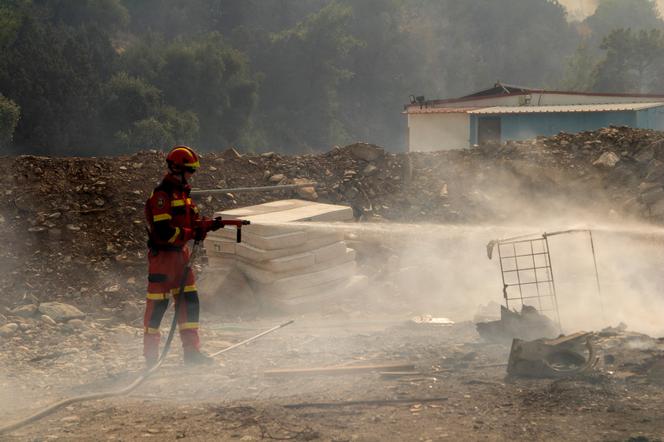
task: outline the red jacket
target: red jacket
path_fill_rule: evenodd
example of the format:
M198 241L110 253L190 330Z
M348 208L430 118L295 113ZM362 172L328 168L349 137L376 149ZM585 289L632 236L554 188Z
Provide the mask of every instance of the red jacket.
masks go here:
M191 186L184 184L171 174L166 174L161 183L156 187L145 205L145 213L148 226L150 247L160 248L183 247L187 242L195 237L195 229L199 228L207 232L212 222L209 218L201 217L198 209L190 197Z

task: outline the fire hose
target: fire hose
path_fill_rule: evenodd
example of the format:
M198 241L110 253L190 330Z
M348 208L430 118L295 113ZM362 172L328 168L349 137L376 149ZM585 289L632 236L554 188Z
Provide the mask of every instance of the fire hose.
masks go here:
M0 428L0 435L8 433L45 417L64 407L81 402L125 395L131 392L139 386L160 368L167 355L168 355L177 325L177 314L187 278L199 248L199 242L195 241L191 255L185 266L183 274L180 282L179 295L175 300L174 313L167 339L161 354L156 364L147 370L129 385L119 390L81 395L62 400L51 405L21 420ZM230 346L211 355L213 357L233 349L249 343L263 336L293 323L295 321L291 320L258 334L250 338ZM238 226L238 241L240 238L240 226Z

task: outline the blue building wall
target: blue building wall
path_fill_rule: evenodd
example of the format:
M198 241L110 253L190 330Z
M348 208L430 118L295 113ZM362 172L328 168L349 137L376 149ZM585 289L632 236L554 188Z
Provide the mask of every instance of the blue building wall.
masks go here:
M602 128L611 125L660 130L664 130L664 107L659 107L637 111L597 112L551 113L490 115L494 118L498 115L501 119L501 141L530 139L539 136L550 136L561 132L574 133ZM478 122L482 115L471 115L470 122L470 144L477 144L477 138Z

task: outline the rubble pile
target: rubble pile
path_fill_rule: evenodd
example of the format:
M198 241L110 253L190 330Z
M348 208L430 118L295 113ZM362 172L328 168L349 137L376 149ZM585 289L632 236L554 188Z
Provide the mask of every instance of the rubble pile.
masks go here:
M562 133L553 137L444 152L394 154L364 142L335 148L325 153L287 156L271 152L244 156L233 149L204 155L193 186L199 188L226 188L316 182L319 187L294 190L216 194L197 199L204 213L296 197L352 206L355 218L364 221L397 221L475 223L514 219L514 202L536 211L551 204L549 199L563 197L572 204L606 215L612 213L660 222L664 219L664 135L654 131L613 127L574 135ZM5 157L0 165L3 197L0 201L0 229L4 246L0 251L0 292L0 305L9 308L41 301L67 300L83 308L87 304L120 310L129 321L141 315L131 301L143 297L145 256L144 202L164 171L164 152L146 151L127 156L88 158Z

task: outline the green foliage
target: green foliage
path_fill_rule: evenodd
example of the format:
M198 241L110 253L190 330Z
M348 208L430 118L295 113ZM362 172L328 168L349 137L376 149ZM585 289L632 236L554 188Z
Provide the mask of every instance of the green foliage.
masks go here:
M641 31L635 32L630 30L618 29L605 38L601 46L602 50L606 51L606 56L596 67L594 73L594 89L598 91L608 91L641 93L654 92L654 86L660 87L661 83L660 76L661 70L664 65L664 33L659 30Z
M115 54L107 37L96 28L88 27L77 28L57 27L51 24L39 22L28 16L22 21L14 41L5 48L0 63L0 90L20 106L23 114L16 131L16 143L27 145L42 152L50 152L55 145L63 149L82 149L90 144L97 136L97 117L101 86L110 75Z
M105 87L103 93L104 99L101 114L104 125L109 133L114 133L125 130L135 122L155 115L159 110L162 104L160 91L140 78L130 77L126 72L120 72L112 77Z
M5 148L9 146L12 140L13 134L20 117L20 109L17 104L0 94L0 148Z
M163 101L179 110L192 112L196 115L200 129L196 145L203 148L223 148L230 144L237 143L251 123L250 118L256 104L258 83L250 72L247 59L242 53L229 47L219 33L211 33L202 37L189 39L179 39L169 42L152 36L148 41L129 49L122 57L121 63L131 74L144 79L163 91Z
M584 24L588 27L591 32L588 45L592 47L597 47L609 34L618 29L647 30L649 29L664 28L664 22L662 22L655 0L600 0L597 8L594 14L586 19Z
M138 149L155 148L166 149L176 144L193 144L190 142L196 138L198 130L198 122L195 114L191 112L179 112L170 107L166 107L156 116L152 116L142 120L134 122L132 128L127 131L120 131L115 136L117 142L120 146L132 151Z
M102 32L109 32L124 28L129 23L129 15L127 10L120 0L32 0L32 2L41 15L53 24L72 27L91 26L96 28Z
M568 24L563 6L553 0L32 0L0 0L0 92L21 107L21 117L14 132L14 144L34 152L79 154L123 151L185 143L204 149L220 149L232 144L246 150L312 151L355 140L371 141L396 150L403 146L407 130L401 108L411 94L431 98L457 96L488 86L497 80L514 84L578 90L601 89L607 91L655 91L664 86L656 73L662 69L661 45L663 24L652 0L600 0L596 13L582 23Z
M592 91L595 80L593 73L598 62L594 53L587 44L583 43L579 45L573 56L569 57L565 73L559 87L563 90L572 91Z
M325 148L331 143L341 143L350 139L338 119L339 103L337 90L340 84L351 79L352 73L343 66L350 52L361 43L347 32L352 12L351 8L332 1L318 12L309 16L292 28L272 35L265 43L265 52L261 54L258 69L269 74L265 76L261 89L260 119L268 138L278 148L296 150L315 148Z

